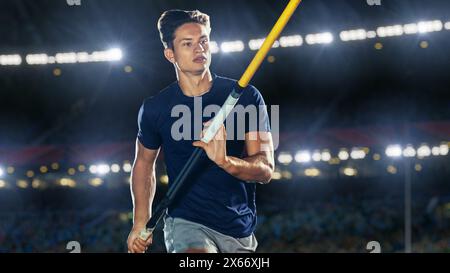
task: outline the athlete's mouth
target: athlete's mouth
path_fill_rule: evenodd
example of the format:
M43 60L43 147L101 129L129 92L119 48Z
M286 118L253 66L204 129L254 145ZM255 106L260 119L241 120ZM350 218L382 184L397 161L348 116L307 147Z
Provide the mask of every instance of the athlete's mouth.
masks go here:
M197 63L201 63L206 62L207 58L203 56L198 56L200 57L196 57L193 61Z

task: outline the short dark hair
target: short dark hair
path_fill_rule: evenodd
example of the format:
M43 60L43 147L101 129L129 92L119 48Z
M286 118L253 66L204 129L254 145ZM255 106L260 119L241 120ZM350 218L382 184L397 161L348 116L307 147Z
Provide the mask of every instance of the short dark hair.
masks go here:
M208 31L211 29L210 24L210 19L208 15L197 10L189 11L175 9L166 11L162 14L158 21L158 28L160 35L161 41L165 48L169 48L173 49L173 42L175 38L175 32L178 28L184 24L189 23L196 23L201 24L207 27Z

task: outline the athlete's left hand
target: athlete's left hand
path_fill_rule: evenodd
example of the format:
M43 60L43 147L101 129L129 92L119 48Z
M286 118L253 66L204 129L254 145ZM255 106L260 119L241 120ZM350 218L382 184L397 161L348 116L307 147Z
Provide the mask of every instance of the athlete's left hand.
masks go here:
M218 131L215 136L209 143L205 143L201 141L197 141L193 142L193 146L199 147L205 150L209 159L216 163L219 166L223 166L227 162L226 147L226 140L227 136L225 127L222 123L222 125ZM205 127L200 136L202 138L204 134L208 128L212 121L207 121L209 122L204 123Z

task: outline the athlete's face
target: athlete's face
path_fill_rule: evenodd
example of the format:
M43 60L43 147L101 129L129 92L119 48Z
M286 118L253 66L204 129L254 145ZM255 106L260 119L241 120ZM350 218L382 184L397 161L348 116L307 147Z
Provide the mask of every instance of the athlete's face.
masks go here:
M173 50L169 48L165 50L165 55L168 60L177 66L177 68L183 72L198 75L209 69L211 62L211 54L209 46L209 32L206 26L196 23L186 23L178 28L175 33L175 38L173 42Z

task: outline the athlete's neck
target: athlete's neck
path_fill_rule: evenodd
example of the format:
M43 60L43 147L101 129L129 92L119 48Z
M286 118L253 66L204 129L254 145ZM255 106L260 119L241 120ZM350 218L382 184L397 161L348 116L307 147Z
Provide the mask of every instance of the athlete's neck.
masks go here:
M177 70L177 75L178 83L183 93L187 96L200 96L208 92L212 85L212 76L209 69L203 72L203 73L198 75L194 75L189 73L185 73Z

